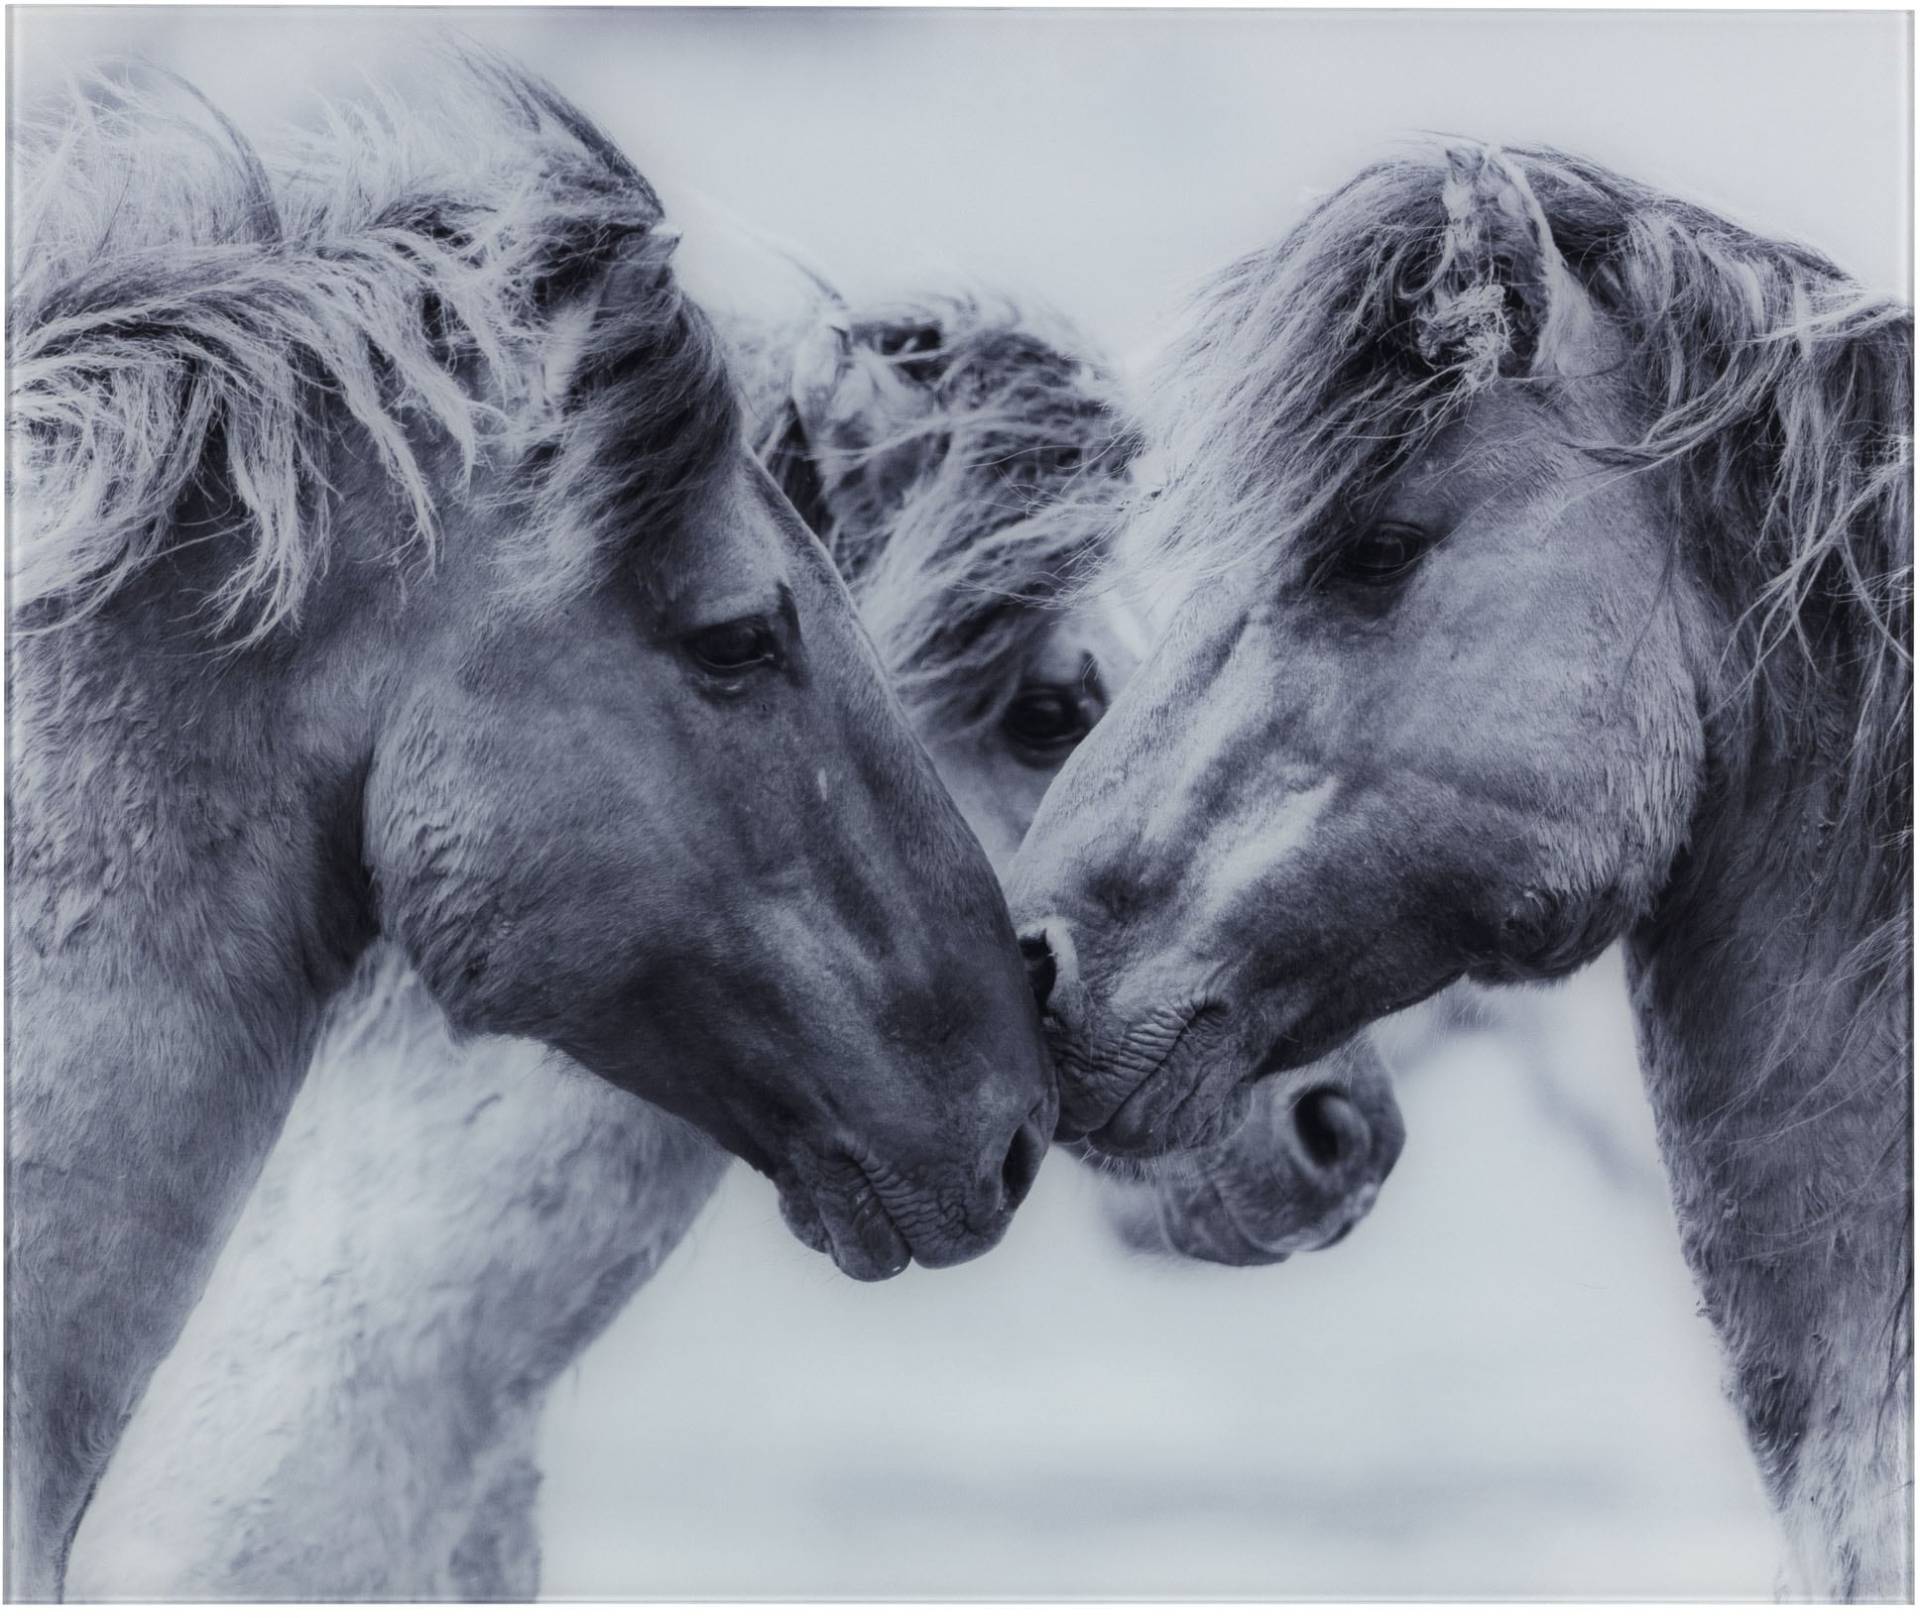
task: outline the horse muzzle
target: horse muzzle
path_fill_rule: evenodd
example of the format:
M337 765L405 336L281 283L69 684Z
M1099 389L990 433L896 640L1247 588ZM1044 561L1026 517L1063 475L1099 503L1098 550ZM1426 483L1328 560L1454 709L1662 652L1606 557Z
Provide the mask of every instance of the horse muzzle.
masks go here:
M850 1278L864 1281L889 1279L916 1261L926 1268L946 1268L982 1255L998 1243L1035 1180L1052 1135L1056 1105L1050 1094L1020 1125L999 1160L959 1185L953 1172L915 1172L885 1164L858 1150L839 1150L781 1170L775 1177L784 1219L795 1236L806 1245L825 1254Z
M1209 1149L1175 1158L1144 1187L1117 1195L1111 1218L1122 1240L1137 1251L1170 1252L1201 1261L1242 1267L1275 1264L1297 1252L1324 1248L1339 1242L1370 1212L1404 1145L1405 1129L1389 1088L1368 1072L1352 1083L1330 1082L1324 1075L1310 1072L1287 1079L1265 1079L1250 1120L1235 1135Z

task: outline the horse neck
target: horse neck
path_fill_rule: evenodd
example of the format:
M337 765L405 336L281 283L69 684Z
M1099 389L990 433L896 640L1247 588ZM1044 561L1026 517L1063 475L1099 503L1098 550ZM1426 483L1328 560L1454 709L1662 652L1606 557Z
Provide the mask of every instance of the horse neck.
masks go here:
M1879 831L1833 815L1845 787L1843 747L1799 748L1752 739L1715 772L1713 799L1654 915L1630 937L1629 960L1647 1078L1688 1258L1728 1354L1734 1395L1794 1545L1803 1581L1822 1594L1886 1595L1905 1585L1911 1268L1910 1046L1905 995L1904 900Z
M214 657L180 630L205 579L184 578L199 562L186 555L136 580L93 618L14 638L11 703L15 744L10 764L9 1051L9 1457L16 1462L14 1534L43 1589L54 1588L73 1520L154 1363L172 1341L289 1106L323 1005L372 929L357 881L357 794L350 748L327 728L330 670L283 644Z
M300 1025L337 988L372 931L370 901L360 877L358 784L350 702L329 662L285 643L216 653L176 632L181 603L172 592L15 643L16 741L10 785L14 823L12 931L21 975L52 993L98 980L110 1004L141 984L160 1002L194 998L208 1017L165 1040L170 1067L188 1055L179 1044L205 1045L207 1057L286 1069L305 1059ZM70 1041L71 1027L58 1030L49 1061ZM19 1008L32 1022L38 1002Z

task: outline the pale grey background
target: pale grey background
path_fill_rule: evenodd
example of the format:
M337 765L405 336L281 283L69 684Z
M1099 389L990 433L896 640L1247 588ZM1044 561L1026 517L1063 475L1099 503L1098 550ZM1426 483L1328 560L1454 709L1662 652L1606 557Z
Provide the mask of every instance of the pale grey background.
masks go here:
M1577 1085L1636 1167L1623 1182L1544 1109L1514 1050L1487 1036L1458 1042L1405 1077L1410 1146L1374 1217L1340 1249L1257 1274L1188 1270L1126 1258L1104 1237L1085 1175L1056 1159L1002 1249L966 1269L858 1288L786 1236L765 1186L737 1172L685 1248L556 1394L544 1446L549 1594L1767 1595L1776 1549L1657 1186L1615 964L1609 961L1563 996ZM1908 287L1907 18L1891 13L552 12L436 13L544 71L609 127L689 220L688 265L725 276L726 245L696 223L730 213L803 246L856 292L957 274L1045 296L1118 352L1140 351L1195 277L1282 229L1314 191L1423 128L1561 144L1818 246L1877 286ZM139 49L194 78L244 122L272 116L297 88L340 88L420 26L418 11L13 11L16 85L102 49Z

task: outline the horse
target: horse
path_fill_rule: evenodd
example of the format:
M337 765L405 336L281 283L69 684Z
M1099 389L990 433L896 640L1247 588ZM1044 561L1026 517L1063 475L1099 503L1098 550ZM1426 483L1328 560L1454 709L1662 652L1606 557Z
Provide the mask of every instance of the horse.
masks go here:
M106 77L17 135L11 439L15 522L9 873L9 1571L15 1596L57 1596L73 1528L144 1382L178 1331L295 1095L323 1009L376 938L392 940L459 1031L534 1038L680 1114L777 1182L789 1226L858 1278L967 1260L995 1244L1030 1182L1054 1125L1053 1085L1026 977L994 872L912 736L830 563L750 452L718 339L675 281L658 198L629 160L557 92L503 62L467 55L418 85L341 108L271 159L181 82Z
M1464 145L1420 151L1371 166L1319 203L1278 244L1238 260L1206 292L1158 393L1166 482L1137 512L1139 550L1177 559L1197 583L1166 636L1048 796L1010 880L1026 948L1052 947L1063 1117L1115 1150L1203 1136L1232 1113L1245 1080L1288 1068L1453 980L1549 980L1623 938L1646 1079L1686 1254L1726 1353L1729 1386L1784 1527L1795 1586L1819 1596L1894 1599L1911 1590L1911 308L1863 288L1825 258L1560 151Z
M562 1058L521 1040L457 1040L397 952L375 950L335 1009L287 1128L176 1352L160 1369L76 1542L72 1588L80 1595L533 1597L539 1585L537 1429L547 1390L684 1236L723 1172L725 1157L671 1115L597 1085ZM759 444L843 558L915 728L984 844L1009 856L1048 780L1129 675L1138 651L1132 623L1110 597L1079 599L1070 588L1098 559L1131 462L1130 406L1112 377L1065 324L1008 300L929 295L852 310L836 305L802 327L723 322ZM1248 1148L1274 1154L1265 1196L1251 1167L1240 1215L1276 1249L1293 1239L1281 1221L1324 1219L1313 1193L1333 1178L1319 1163L1308 1186L1289 1182L1288 1106ZM1399 1120L1378 1065L1341 1070L1302 1116L1338 1111L1337 1085L1371 1135L1391 1139ZM1044 452L1052 464L1020 497L1019 533L1008 534L1008 459ZM1190 1194L1192 1174L1125 1190L1135 1204ZM448 1174L427 1155L444 1140L461 1142ZM1341 1180L1338 1197L1371 1198Z

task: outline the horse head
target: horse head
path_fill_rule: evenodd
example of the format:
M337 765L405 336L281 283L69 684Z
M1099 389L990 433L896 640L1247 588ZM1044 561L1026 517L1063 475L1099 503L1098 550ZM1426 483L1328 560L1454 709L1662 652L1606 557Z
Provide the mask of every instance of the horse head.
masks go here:
M399 942L458 1029L535 1037L689 1118L779 1182L795 1230L861 1277L968 1258L996 1241L1031 1179L1054 1119L1050 1071L993 870L914 739L832 565L747 448L731 377L707 318L680 292L657 196L612 143L549 87L500 63L469 55L410 93L345 110L269 173L231 130L181 132L197 205L169 207L183 180L123 207L126 175L180 119L128 102L50 132L14 398L22 481L32 508L27 622L44 633L34 691L69 692L49 671L91 652L114 661L172 750L139 779L187 829L203 903L175 908L180 927L223 905L221 1018L297 1069L304 1000L322 999L375 932ZM163 798L172 782L203 782L198 810Z
M712 339L698 313L678 299L648 235L553 311L541 385L550 415L532 426L502 502L475 501L449 539L435 588L416 597L367 784L369 854L385 926L401 939L457 1026L541 1038L599 1073L687 1116L778 1182L794 1230L862 1278L970 1257L995 1241L1032 1180L1053 1121L1049 1078L992 871L905 726L835 570L740 440ZM519 557L514 586L499 590L500 557ZM529 530L542 538L537 567L525 567ZM684 445L703 436L708 453L689 465Z
M1325 204L1278 248L1228 270L1188 342L1167 435L1168 482L1143 515L1142 550L1179 555L1198 579L1122 702L1057 782L1025 847L1011 888L1030 943L1057 956L1063 1114L1110 1151L1202 1142L1233 1117L1243 1080L1311 1062L1362 1026L1467 974L1489 982L1556 976L1591 958L1648 904L1670 870L1699 794L1709 705L1698 649L1708 601L1680 567L1658 479L1630 476L1602 447L1632 441L1622 325L1570 270L1520 165L1494 154L1458 151L1440 165L1384 165Z

